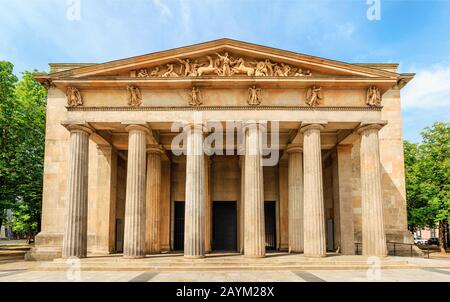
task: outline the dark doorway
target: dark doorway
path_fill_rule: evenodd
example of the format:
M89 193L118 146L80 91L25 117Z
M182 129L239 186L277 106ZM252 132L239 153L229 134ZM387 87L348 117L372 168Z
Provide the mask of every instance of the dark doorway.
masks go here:
M122 219L116 219L116 245L115 249L116 253L122 253L123 251L124 232L124 227Z
M265 232L266 250L276 250L276 202L272 201L267 201L266 200L264 209L265 223Z
M184 240L185 218L185 203L183 202L175 202L174 209L174 250L178 251L183 250L184 250Z
M221 202L215 201L213 204L213 237L212 246L213 250L228 251L237 251L237 215L236 202Z

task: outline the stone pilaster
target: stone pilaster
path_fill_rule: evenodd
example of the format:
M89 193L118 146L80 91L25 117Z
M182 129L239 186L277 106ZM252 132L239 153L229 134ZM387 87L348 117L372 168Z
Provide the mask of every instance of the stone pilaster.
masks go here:
M239 217L239 242L238 251L242 254L244 253L245 231L245 222L244 218L245 214L245 153L245 148L241 148L239 153L237 154L244 154L244 155L240 155L240 161L239 159L240 167L241 180L240 184L241 188L240 189L240 193L239 214L238 219Z
M322 168L321 145L320 132L324 126L320 124L310 124L300 128L303 135L303 152L304 174L304 196L303 200L304 204L304 255L310 257L326 257L326 238L325 227L324 208L323 189Z
M126 128L129 133L127 173L125 212L124 245L124 257L129 258L143 258L145 255L145 232L146 222L145 218L146 198L146 137L149 130L145 126L139 125L130 125Z
M96 215L96 243L93 249L92 253L98 255L102 255L114 253L115 249L115 244L116 234L115 230L116 216L116 203L117 181L117 151L112 147L108 145L97 145L97 177L96 181L97 185L97 195L96 213L93 215Z
M361 190L362 220L362 245L363 255L370 256L375 256L382 257L387 255L386 238L384 230L381 182L380 157L378 131L382 128L382 124L368 124L359 128L358 132L361 136L360 156Z
M245 158L244 167L245 171L244 182L244 220L245 224L244 229L245 234L244 247L244 255L247 257L265 257L265 236L264 213L263 167L262 164L262 125L254 122L250 122L245 124Z
M87 256L87 218L88 196L88 185L89 137L92 132L90 128L80 125L69 125L67 127L70 132L70 140L68 168L67 187L65 209L65 223L62 250L62 258L74 257L83 258Z
M205 253L210 253L212 250L212 205L210 189L210 184L211 180L210 176L211 172L211 160L209 156L205 155Z
M289 155L288 170L288 186L289 190L288 205L288 223L289 245L289 252L300 253L298 252L303 252L303 182L303 161L302 148L297 145L291 145L286 149Z
M339 237L337 240L340 247L341 254L347 255L351 255L355 254L354 235L353 209L352 202L352 163L351 159L352 145L338 145L336 149L336 156L333 157L333 170L335 169L333 177L334 186L337 191L337 195L335 198L336 203L335 204L335 235Z
M192 124L185 127L187 148L186 161L186 180L185 231L185 235L184 254L185 258L202 258L205 254L205 171L203 145L203 126L200 124Z
M145 248L147 254L154 254L160 252L159 236L160 222L160 207L161 177L161 155L162 151L159 146L152 146L147 148L147 163L146 196L146 250Z

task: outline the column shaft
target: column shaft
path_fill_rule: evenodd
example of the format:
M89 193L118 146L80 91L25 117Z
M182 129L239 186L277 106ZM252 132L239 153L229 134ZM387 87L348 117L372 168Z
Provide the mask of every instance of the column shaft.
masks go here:
M124 243L124 256L128 258L141 258L145 256L145 229L146 225L145 216L146 180L146 128L142 126L131 125L127 127L129 133L128 156L126 193L125 216Z
M361 137L361 147L360 152L361 168L361 186L362 220L362 245L363 255L372 256L377 256L382 257L387 255L386 240L384 229L381 181L380 158L378 132L382 125L375 124L366 126L359 129Z
M326 257L326 240L325 227L324 208L323 191L322 168L321 146L320 137L320 130L324 127L318 124L312 124L301 129L304 134L303 152L304 162L304 255L311 257Z
M147 181L146 196L146 253L150 254L159 253L160 251L159 237L160 211L160 202L161 180L161 155L159 150L153 150L147 153Z
M184 256L187 258L202 258L205 254L205 172L203 146L203 130L201 125L191 125L185 128L187 136L186 174L186 190L185 221L185 233Z
M254 123L246 125L245 138L246 147L245 150L245 175L244 180L245 184L244 189L244 219L245 225L244 255L248 257L265 257L265 236L264 213L263 169L262 162L262 137L261 125Z
M288 206L288 223L289 245L289 252L303 252L303 178L303 162L302 150L298 147L287 148L289 153L288 174L288 185L289 189Z
M88 183L89 137L91 130L85 127L79 126L69 126L70 134L70 140L68 169L66 201L65 206L65 224L62 251L63 258L75 257L82 258L87 256L87 217L88 195Z

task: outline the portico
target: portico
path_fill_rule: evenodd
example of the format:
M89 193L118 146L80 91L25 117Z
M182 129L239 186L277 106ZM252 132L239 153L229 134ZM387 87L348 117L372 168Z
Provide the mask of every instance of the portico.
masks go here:
M407 232L401 138L400 90L413 76L397 73L393 64L348 64L226 39L114 62L76 67L54 66L49 74L36 77L49 88L43 216L43 231L37 236L36 247L31 254L35 257L85 257L89 255L120 253L128 259L182 249L186 259L201 258L213 251L238 252L249 258L264 258L268 248L302 254L308 257L325 257L329 250L348 255L354 254L356 241L362 244L364 256L387 256L386 239L409 242L410 238ZM177 58L191 62L186 72L186 64L177 64ZM222 68L228 59L230 67Z

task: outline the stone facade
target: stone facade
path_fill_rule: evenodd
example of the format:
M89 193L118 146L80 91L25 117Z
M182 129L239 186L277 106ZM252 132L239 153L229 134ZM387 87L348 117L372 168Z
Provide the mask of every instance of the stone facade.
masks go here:
M249 257L264 257L267 247L273 243L273 248L318 257L326 256L326 251L337 250L344 254L353 254L355 242L362 242L364 255L386 255L386 240L411 243L412 237L407 230L400 100L400 89L413 78L411 74L398 74L396 64L348 64L227 39L221 40L100 64L52 64L49 74L36 74L38 81L49 84L45 156L42 231L36 238L36 246L29 255L28 259L48 259L95 254L123 253L132 258L174 250L183 238L185 256L191 258L202 257L224 243ZM211 122L223 124L227 121L241 121L245 127L233 129L233 136L242 133L243 144L230 144L224 139L224 146L211 150L204 148L203 140L214 132L207 124ZM232 204L227 215L231 229L221 228L217 203ZM265 150L278 150L279 156L274 163L266 164ZM184 132L186 145L173 145L174 141ZM275 132L278 139L264 145L264 135L271 137ZM184 203L185 213L181 215L177 206Z

